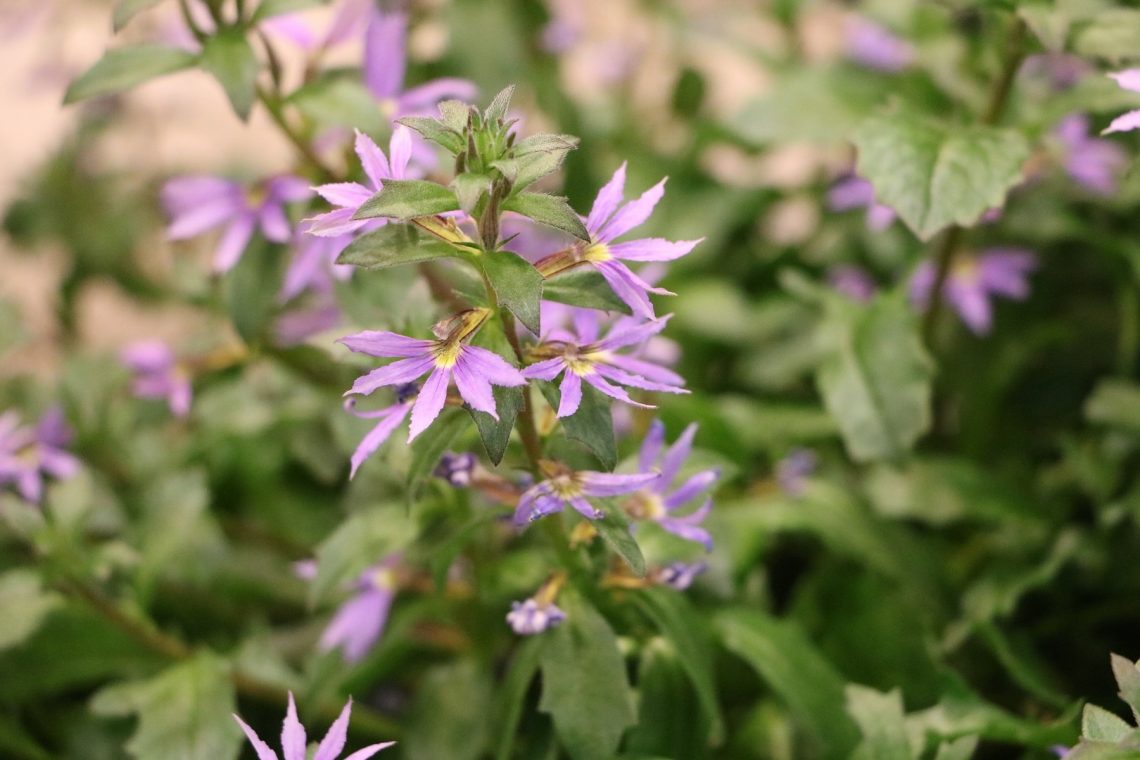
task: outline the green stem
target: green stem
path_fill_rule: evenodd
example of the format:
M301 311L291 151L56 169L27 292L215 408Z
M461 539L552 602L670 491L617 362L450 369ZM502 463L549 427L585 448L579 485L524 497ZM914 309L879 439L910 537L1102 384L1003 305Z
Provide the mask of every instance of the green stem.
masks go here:
M541 476L539 464L541 457L541 447L536 426L531 388L529 384L523 389L523 406L518 419L518 428L533 475L537 478ZM508 310L502 308L501 313L505 333L520 365L524 364L524 355L519 341L514 319Z

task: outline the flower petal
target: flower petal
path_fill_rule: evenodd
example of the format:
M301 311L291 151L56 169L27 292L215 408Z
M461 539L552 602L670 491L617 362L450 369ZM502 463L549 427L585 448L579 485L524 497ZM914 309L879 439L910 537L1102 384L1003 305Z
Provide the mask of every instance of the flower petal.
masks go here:
M406 170L412 155L412 142L411 131L403 125L397 125L394 131L389 145L390 157L390 177L394 179L402 179L406 177Z
M577 473L582 486L583 493L588 496L597 497L608 497L632 492L654 483L660 476L658 472L625 474L593 472L588 471Z
M691 423L666 452L662 460L660 488L664 489L671 485L684 463L691 454L693 441L698 427L695 423Z
M423 115L429 113L432 107L441 100L452 99L471 101L477 97L478 89L474 83L465 79L447 77L435 79L408 89L398 97L397 115Z
M646 191L638 198L626 204L614 214L598 233L598 238L607 241L612 240L639 226L647 220L664 194L664 188L667 178L665 178Z
M358 750L345 758L345 760L366 760L382 750L395 745L396 741L392 741L375 744Z
M677 489L667 496L664 503L667 510L671 511L677 509L714 484L720 476L719 470L711 469L696 473L690 477Z
M651 409L656 408L655 405L638 402L632 399L625 390L608 382L602 376L597 373L593 373L584 377L587 383L604 394L625 403L642 408Z
M353 663L360 661L376 643L383 631L394 596L390 589L368 589L357 594L340 607L322 634L319 645L324 652L340 647L346 662ZM335 759L344 743L331 757Z
M629 306L636 315L646 318L651 319L655 316L652 304L649 299L645 288L640 286L630 270L623 264L615 259L592 264L598 272L602 275L618 297Z
M1109 73L1108 76L1114 79L1120 87L1136 92L1140 92L1140 69L1133 68L1118 72Z
M566 368L565 360L561 357L555 357L528 366L522 369L521 373L524 378L552 381Z
M486 378L491 384L503 386L519 386L526 385L527 381L520 371L497 354L490 350L474 346L463 345L457 364L464 363Z
M712 538L708 531L701 527L670 518L665 518L656 522L665 530L683 539L702 544L707 551L712 551L713 545Z
M256 751L259 760L278 760L276 753L263 741L259 738L255 731L238 716L235 714L233 716Z
M313 760L336 760L343 749L347 738L347 729L350 717L352 701L351 696L337 719L332 725L318 746Z
M662 331L673 315L667 315L660 318L653 319L637 324L627 324L615 326L606 337L592 346L601 351L611 351L627 346L643 344L652 336Z
M392 174L390 164L384 153L369 136L357 129L354 147L366 175L372 183L374 191L381 189L383 180L391 178Z
M610 380L626 386L652 391L682 394L689 394L688 390L681 387L654 382L647 379L606 364L598 364L595 368L596 372Z
M378 100L392 99L397 97L403 85L406 65L405 48L408 18L406 13L374 11L365 33L363 72L366 86Z
M598 238L598 233L602 226L616 211L623 198L627 164L623 162L618 168L607 183L601 189L597 195L586 222L586 226L592 237Z
M681 241L671 241L661 238L646 238L609 245L609 251L615 258L633 261L647 261L656 262L676 260L690 252L705 239L703 237L695 240Z
M474 409L491 415L496 421L499 419L493 394L491 383L468 362L460 360L454 366L452 372L460 396Z
M445 404L451 372L437 367L431 374L421 390L413 407L409 432L408 443L413 440L437 418Z
M338 342L353 351L379 357L405 357L428 356L432 344L431 341L412 338L387 331L364 331L340 338Z
M1107 128L1102 131L1102 134L1130 131L1140 128L1140 110L1134 110L1125 113L1113 120Z
M560 385L560 401L556 417L561 418L568 417L576 413L582 400L582 378L573 372L566 372Z
M288 694L288 701L287 714L282 727L281 744L285 760L305 760L307 747L305 730L298 718L294 698L291 690Z
M405 403L392 406L383 411L387 412L376 426L363 438L354 451L351 457L350 479L352 479L363 462L377 450L403 421L407 416L412 404Z
M323 198L337 207L356 209L374 193L359 183L331 183L314 187L315 191Z
M348 393L366 395L371 393L380 387L411 382L431 370L434 365L434 360L429 356L402 359L374 370L358 378Z
M244 213L232 221L223 234L214 255L214 271L219 274L229 271L237 263L252 237L256 221L254 216L248 213Z
M600 519L604 517L605 513L593 505L582 496L572 497L569 501L570 505L584 517L591 520Z
M650 425L639 451L638 460L638 467L641 472L648 472L654 466L660 454L664 442L665 430L664 423L655 418Z

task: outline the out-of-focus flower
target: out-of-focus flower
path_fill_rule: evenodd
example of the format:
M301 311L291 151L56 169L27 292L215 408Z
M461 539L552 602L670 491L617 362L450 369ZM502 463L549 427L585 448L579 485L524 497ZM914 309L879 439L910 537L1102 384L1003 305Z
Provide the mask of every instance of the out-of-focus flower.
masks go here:
M511 605L511 610L506 617L507 622L515 633L521 635L535 635L546 631L562 623L566 618L565 612L552 603L541 604L533 598L529 598L522 602L514 601Z
M781 490L786 494L793 497L798 497L802 495L807 485L807 478L813 474L817 466L818 461L815 453L809 449L803 448L796 448L777 463L776 470L776 480Z
M161 192L162 202L171 220L166 233L170 240L182 240L194 237L215 227L225 226L214 255L214 270L220 273L228 271L237 263L256 230L260 229L266 239L280 243L288 242L293 232L285 208L286 204L307 199L313 194L307 183L298 177L284 175L273 177L249 191L238 182L215 176L184 176L167 181Z
M552 333L549 339L533 350L535 358L549 357L525 368L523 374L525 378L552 381L560 374L564 374L560 388L561 398L556 416L565 417L574 414L580 406L583 381L610 397L633 405L651 408L630 398L627 392L613 383L647 390L674 393L688 393L683 387L684 379L671 371L642 360L614 353L619 349L642 344L665 327L669 316L634 325L614 326L605 337L599 340L597 320L584 314L580 318L575 314L576 335L565 330Z
M520 386L526 384L526 379L518 370L492 351L462 342L474 332L487 316L469 311L464 319L469 321L441 340L422 340L382 331L366 331L343 338L339 341L351 350L377 357L401 357L397 361L372 371L358 379L348 393L366 395L383 386L409 384L426 373L430 373L411 410L409 442L419 435L439 414L445 405L448 385L453 378L460 395L473 409L485 412L498 419L492 386Z
M61 409L51 408L34 428L20 425L18 416L13 410L0 415L0 486L13 485L26 501L38 504L43 496L45 475L64 480L71 477L79 470L79 460L63 449L71 442L72 432L65 422Z
M352 276L353 266L336 264L337 257L351 241L351 236L324 237L313 235L299 235L296 243L294 255L285 273L281 290L279 296L281 301L288 301L308 290L325 295L331 292L334 280L343 282Z
M192 399L192 387L189 373L177 359L172 349L166 343L154 340L131 343L120 352L120 361L135 374L132 380L132 391L138 398L165 399L173 415L184 418L189 412Z
M983 251L977 256L962 254L953 261L942 295L971 331L980 335L988 334L992 326L992 312L991 297L1000 296L1023 301L1029 294L1028 275L1037 267L1036 256L1029 250L1013 248L993 248ZM922 309L927 308L934 287L936 272L934 262L926 261L919 266L910 282L910 293L913 304Z
M877 289L875 282L863 268L854 265L843 264L830 267L827 272L827 282L835 290L853 300L861 302L867 302L873 298Z
M279 317L274 326L275 341L277 346L286 347L299 345L314 336L330 330L340 325L343 319L343 314L339 306L330 299L324 303L308 308L295 309L287 312Z
M1023 65L1023 71L1032 76L1037 76L1045 78L1052 89L1059 91L1071 88L1082 78L1093 70L1092 64L1079 56L1055 51L1028 56Z
M1134 130L1140 127L1140 109L1127 112L1113 120L1107 128L1101 134ZM1140 69L1134 68L1108 74L1124 89L1135 92L1140 92Z
M707 569L708 564L704 562L689 563L681 562L673 562L661 568L654 573L654 579L658 583L680 591L687 590L692 584L696 577Z
M464 488L470 485L478 461L475 455L470 452L459 453L459 454L449 452L444 454L439 463L433 472L434 475L444 480L454 487Z
M381 636L398 589L395 569L399 561L399 556L392 556L363 571L355 582L352 595L337 611L321 635L319 646L324 652L340 648L347 663L356 662L363 658Z
M1096 193L1111 196L1117 189L1117 175L1127 164L1127 155L1121 146L1111 141L1090 136L1090 123L1088 117L1082 114L1073 114L1064 118L1054 130L1054 134L1063 148L1063 163L1065 170L1074 181Z
M588 498L605 498L633 492L651 483L661 476L657 473L619 474L584 471L575 472L555 463L543 462L546 479L529 488L520 498L514 517L515 524L521 526L547 515L562 511L566 505L570 505L583 516L592 520L602 518L605 514L589 502Z
M413 178L419 174L408 169L412 154L412 142L410 130L402 126L397 126L389 144L390 160L371 138L360 132L356 133L355 149L371 186L358 183L338 183L322 185L315 188L316 192L338 208L307 220L307 231L313 235L328 237L340 236L357 231L366 226L378 227L386 223L385 219L354 220L353 216L366 201L382 189L384 180Z
M360 441L351 458L350 480L366 459L374 453L403 421L411 410L419 389L416 383L407 383L396 388L396 403L383 409L372 411L360 411L355 408L355 399L346 399L345 410L359 418L379 420L374 428Z
M585 23L584 10L579 0L549 0L547 4L551 18L543 28L541 34L542 47L546 52L557 55L567 52L581 38Z
M281 738L283 760L307 760L307 739L305 730L299 721L292 693L289 692L287 714L283 724ZM312 760L337 760L347 741L347 732L352 702L351 697L338 717L319 744ZM259 760L278 760L277 754L256 733L251 727L235 714L234 717L255 750ZM396 742L385 742L368 746L351 754L344 760L366 760L385 748L393 746Z
M638 468L641 473L659 473L660 477L632 495L625 503L626 510L633 518L653 521L665 530L683 539L702 544L708 552L713 548L710 534L700 525L711 510L712 500L708 498L696 509L687 515L675 516L675 512L711 487L719 477L719 471L715 469L703 470L692 475L674 490L673 483L692 451L692 442L698 426L694 423L689 426L671 447L664 449L665 428L662 422L654 420L642 444L639 454Z
M284 38L309 53L320 52L348 42L363 33L375 4L375 0L338 0L333 3L332 15L322 33L305 12L285 14L269 18L260 24L261 29L270 34Z
M895 35L883 26L857 15L853 15L848 18L845 31L846 51L849 58L862 66L884 72L899 72L910 66L915 61L915 50L909 43Z
M827 200L829 208L834 211L844 211L859 208L866 208L866 228L876 231L884 230L892 224L896 218L896 212L890 207L876 202L874 189L870 182L858 176L851 175L837 181L828 191Z
M647 220L664 193L665 178L634 200L623 204L626 167L624 161L607 184L599 192L585 223L591 242L550 256L536 265L546 276L583 261L592 265L606 280L618 296L641 318L654 318L654 312L648 293L672 295L669 291L654 287L632 272L623 261L642 262L657 262L674 260L688 253L703 240L671 241L660 238L647 238L615 243L615 239L638 227Z

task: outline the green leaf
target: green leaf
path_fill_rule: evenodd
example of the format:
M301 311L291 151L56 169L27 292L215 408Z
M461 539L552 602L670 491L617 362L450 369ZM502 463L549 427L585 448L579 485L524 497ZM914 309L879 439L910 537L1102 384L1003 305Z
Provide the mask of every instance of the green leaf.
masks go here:
M786 142L801 142L830 143L848 139L859 123L882 96L882 87L861 74L841 68L812 67L794 67L779 76L770 92L746 105L726 126L731 131L747 142L757 145Z
M265 337L278 307L275 283L280 281L283 258L280 254L281 249L256 236L251 242L239 261L226 279L226 295L230 318L238 334L247 344L256 345Z
M979 741L977 737L969 736L958 739L944 742L940 745L936 754L934 760L970 760L974 755Z
M506 117L515 89L515 85L509 85L497 94L483 114L484 122L489 124Z
M589 234L578 215L568 204L566 198L540 193L522 192L507 199L502 206L503 210L513 211L521 214L535 221L567 232L583 240L589 240Z
M503 683L498 690L496 701L496 724L499 734L495 756L496 760L510 760L527 693L538 669L540 656L543 651L544 638L532 635L521 642L515 651L511 660L510 668Z
M872 117L861 125L854 138L858 153L858 173L874 185L877 201L892 207L920 239L927 240L951 224L970 227L989 209L1002 206L1007 191L1022 180L1021 168L1031 149L1024 136L1015 131L983 126L968 126L935 122L906 112Z
M681 665L695 689L701 709L705 714L710 726L710 740L717 745L724 739L724 725L718 701L714 671L713 649L711 637L706 620L702 616L683 595L663 588L649 588L636 593L632 597L638 606L652 621L657 629L671 644Z
M619 757L641 760L648 758L700 758L708 755L706 743L707 721L700 711L695 695L671 642L661 637L654 637L642 648L637 670L638 723L630 732L624 744L625 753Z
M318 127L337 126L361 131L371 135L381 134L389 127L369 90L357 79L340 76L333 76L319 79L296 90L286 99Z
M551 631L542 634L545 640L541 656L542 692L539 709L552 717L561 745L574 760L596 760L613 757L625 730L636 722L633 700L617 638L605 619L574 591L567 591L559 598L559 605L567 614L567 620Z
M459 100L450 99L442 101L437 106L440 116L440 122L447 128L460 135L464 133L470 115L474 109L468 104ZM461 143L460 149L466 146Z
M417 497L420 487L437 465L443 454L457 436L467 427L468 419L459 409L445 410L437 419L411 443L412 457L406 480L409 503Z
M1086 704L1083 711L1081 723L1081 738L1085 740L1102 742L1117 743L1131 734L1135 729L1117 715L1095 705L1091 704Z
M354 216L353 219L365 219L377 217L390 217L405 220L421 216L428 216L460 209L459 202L454 192L445 186L425 180L387 180L380 191L363 204Z
M1128 8L1113 8L1099 13L1076 34L1073 44L1073 51L1082 56L1109 58L1116 61L1134 58L1136 54L1136 41L1140 36L1140 10Z
M596 529L607 546L625 561L632 572L639 578L645 577L646 571L646 563L641 550L630 530L629 522L621 508L616 505L605 510L605 516L591 523Z
M488 704L493 696L489 677L475 661L468 659L432 668L420 680L410 718L406 724L407 737L400 742L404 757L410 760L472 760L483 756L483 749L488 737L490 727L486 710L471 708Z
M64 97L64 103L68 104L94 97L111 95L123 92L155 77L190 68L197 63L198 56L183 50L155 45L140 45L110 50L93 66L71 83Z
M846 699L847 711L860 727L864 738L853 756L859 760L917 760L917 756L910 750L901 695L897 689L885 694L863 686L851 684L846 687Z
M916 316L899 296L879 297L869 308L841 305L834 306L823 325L824 345L827 353L818 367L816 380L828 411L837 422L849 453L853 459L862 462L885 458L896 459L904 455L930 426L932 363L919 340Z
M543 133L539 133L523 139L514 145L511 152L515 158L535 153L563 153L577 148L579 144L579 138L570 135Z
M6 620L5 624L0 627L0 651L13 647L23 642L36 632L44 620L59 604L61 600L56 594L45 591L38 575L30 569L15 569L0 575L0 607Z
M251 17L251 23L256 24L263 20L276 16L292 13L321 5L324 0L262 0Z
M1118 685L1120 698L1132 709L1135 718L1140 722L1140 665L1126 658L1116 654L1112 654L1110 660L1113 673Z
M1089 421L1102 424L1135 434L1140 434L1140 385L1117 378L1107 378L1099 382L1085 403L1084 414Z
M201 60L202 68L213 75L222 86L236 114L243 120L247 120L256 99L256 81L261 66L242 28L227 28L205 40Z
M489 175L473 173L462 173L455 177L451 184L462 210L471 215L482 197L490 192L492 179Z
M234 694L226 663L211 653L203 652L190 659L169 668L150 680L107 687L96 694L90 706L96 714L108 716L138 715L138 727L125 746L129 753L140 760L227 760L237 757L241 743L241 734L232 717L236 709Z
M496 404L496 408L499 418L498 422L488 413L466 407L476 425L488 457L495 466L499 465L505 454L517 416L523 405L524 388L518 387L493 386L492 391Z
M460 153L466 147L463 136L459 133L440 121L429 117L411 116L398 119L397 123L401 124L420 134L424 138L441 146L450 153L454 155Z
M116 6L113 13L113 28L115 32L119 31L137 14L147 9L156 5L164 0L120 0Z
M460 251L456 248L421 232L411 224L387 224L379 229L360 236L341 252L337 259L338 264L350 265L372 270L407 264L418 263L444 257L461 257Z
M540 302L543 292L543 277L532 264L513 252L507 251L495 251L484 254L479 259L485 273L493 288L500 303L509 310L535 335L540 334Z
M310 586L309 599L311 605L319 605L331 594L353 580L365 569L392 553L402 549L415 537L415 528L405 510L390 504L385 504L352 515L316 547L317 573Z
M790 622L775 619L757 611L739 609L723 612L714 619L724 644L729 650L745 660L786 705L796 718L821 743L821 757L847 758L858 739L857 729L845 711L844 680L799 629Z
M610 405L604 396L593 388L583 383L581 403L576 413L568 417L561 418L560 422L568 437L581 443L596 456L604 469L612 471L617 462L617 456ZM538 383L550 406L557 409L560 398L559 386L549 383Z
M7 711L0 713L0 753L14 760L52 760L53 756L45 750L25 727L17 716L15 710Z
M592 309L632 314L630 307L617 296L601 274L588 264L573 267L547 278L544 283L542 297L546 300Z

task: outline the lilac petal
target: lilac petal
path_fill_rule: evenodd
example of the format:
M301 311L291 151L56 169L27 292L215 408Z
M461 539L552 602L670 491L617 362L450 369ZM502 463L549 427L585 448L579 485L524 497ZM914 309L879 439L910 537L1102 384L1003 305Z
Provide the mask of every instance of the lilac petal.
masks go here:
M711 536L706 529L671 518L665 518L656 522L665 530L683 539L701 544L705 547L706 551L711 551L713 546Z
M599 231L604 223L613 215L623 198L627 163L623 162L615 172L609 181L601 189L597 195L586 222L586 226L592 237L597 240Z
M870 182L860 177L852 175L836 182L829 190L827 196L827 203L831 210L842 211L870 206L874 201L874 189Z
M650 337L659 333L665 328L672 315L665 316L636 324L620 325L611 330L606 338L593 345L595 349L605 351L612 351L623 347L645 343Z
M670 370L649 362L627 356L611 354L606 360L607 364L644 377L661 384L679 387L684 386L685 382L684 378L678 374Z
M476 85L468 80L457 78L438 78L407 90L398 97L398 114L423 115L441 100L451 99L470 101L477 97L478 91Z
M72 455L61 450L44 447L40 448L40 467L47 473L58 479L66 479L72 477L80 468L80 461Z
M166 371L174 364L173 350L165 343L157 340L149 340L132 343L122 349L119 355L120 361L130 369L139 372L153 373Z
M391 165L383 152L369 136L357 129L355 141L355 151L367 176L372 183L375 190L381 189L383 180L392 177ZM364 192L368 192L366 187Z
M234 204L224 198L213 202L207 203L172 216L171 224L166 228L166 237L171 240L183 240L191 238L220 225L237 214L241 213L245 210L242 204Z
M686 427L681 435L666 452L661 463L661 479L660 484L662 489L666 488L673 482L684 463L691 454L693 441L698 427L694 422Z
M912 303L924 309L929 302L933 289L936 276L936 270L932 262L924 260L916 269L911 279L909 287L909 295Z
M394 596L390 589L369 589L359 593L341 606L322 634L319 645L324 652L340 647L346 662L353 663L360 661L374 645L382 634Z
M578 473L584 495L595 497L610 497L635 491L657 481L660 476L657 472L626 474L591 472L587 471Z
M699 472L690 477L677 489L666 497L665 502L666 509L671 511L680 507L710 487L719 477L719 470L712 469Z
M336 760L343 749L347 739L347 729L350 717L352 702L351 696L337 719L332 725L318 746L313 760Z
M1026 298L1029 292L1027 274L1036 267L1036 258L1032 252L1024 250L1005 249L988 253L980 258L977 265L980 284L986 290L1019 300Z
M578 496L569 499L570 505L584 517L591 520L600 519L604 517L604 512L591 504L583 497Z
M255 217L251 214L245 213L232 221L223 234L214 255L214 271L219 274L227 272L237 263L253 235L255 224Z
M580 344L592 343L598 339L600 328L598 312L590 309L574 308L571 314L573 328Z
M298 14L289 14L262 20L259 25L260 30L285 39L304 51L311 51L320 46L316 35L308 23Z
M337 341L353 351L379 357L408 357L425 356L429 354L433 342L426 340L416 339L386 331L363 331L342 338Z
M463 345L457 363L464 363L483 376L492 384L503 386L520 386L528 384L526 379L518 369L514 367L497 354L487 349L468 345Z
M613 385L607 381L597 373L593 373L584 377L587 383L604 394L610 397L631 405L652 410L656 406L635 401L630 397L626 391L619 387Z
M1109 73L1108 76L1114 79L1120 87L1131 91L1140 92L1140 69L1135 68L1117 72Z
M279 175L270 179L266 184L268 202L278 204L298 202L310 199L314 193L308 181L294 175Z
M634 314L646 318L652 319L654 315L653 307L644 289L637 286L632 277L632 273L624 265L615 260L611 260L593 264L595 268L602 275L618 297L630 307Z
M258 213L258 220L264 237L271 241L281 243L287 242L292 236L292 229L288 218L282 206L275 204L265 204Z
M1102 134L1130 131L1140 128L1140 110L1134 110L1125 113L1113 120L1107 128L1102 131Z
M566 371L560 386L560 401L556 417L561 418L568 417L576 413L582 400L582 380L580 376L571 371Z
M217 202L225 199L232 203L241 201L244 196L240 183L220 177L204 175L191 175L172 179L165 183L160 193L162 202L169 212L173 214L187 211L206 203Z
M616 212L598 233L597 237L604 241L612 240L639 226L647 220L664 194L664 188L667 178L665 178L642 194L639 198L626 204Z
M605 364L598 364L595 368L596 372L608 379L626 386L652 391L682 394L689 394L688 390L680 387L653 382L639 376Z
M356 472L366 459L374 453L387 439L395 429L403 422L411 408L409 402L392 406L380 411L384 413L380 422L363 438L354 451L350 460L351 464L350 479L354 477Z
M30 503L37 504L41 502L43 494L43 482L38 473L35 469L27 469L18 473L17 480L17 487L24 499Z
M538 516L561 510L561 500L557 499L550 493L551 487L549 483L544 481L533 486L525 491L521 496L515 511L513 520L516 525L524 525Z
M338 207L356 209L373 194L369 189L358 183L332 183L315 187L314 190L323 198Z
M173 382L168 399L168 404L172 414L180 418L186 417L189 413L192 402L193 395L192 386L188 379L180 379Z
M305 219L306 226L305 230L308 234L320 237L335 237L355 232L368 224L369 220L358 220L354 218L358 208L341 208Z
M881 204L871 204L867 211L866 218L866 225L869 230L878 232L886 229L892 225L897 217L897 213L891 207Z
M985 335L990 331L992 323L992 311L988 298L979 284L963 284L953 280L947 285L946 295L949 302L958 313L962 320L973 333L980 335Z
M372 757L377 753L382 750L395 745L396 741L389 741L368 746L357 751L346 757L345 760L366 760Z
M451 375L450 371L437 367L431 374L421 390L413 407L408 439L409 443L435 420L445 405L448 385Z
M707 497L703 504L698 508L689 514L681 516L670 516L669 519L687 524L694 525L701 523L708 515L711 511L712 507L712 499Z
M435 365L432 356L402 359L385 366L376 369L358 378L348 393L366 395L383 386L407 383L413 381L432 369Z
M473 409L490 414L496 421L499 419L491 383L483 376L468 362L458 361L453 368L453 376L460 395Z
M307 747L305 730L298 719L293 694L289 691L287 713L283 725L281 739L284 760L305 760Z
M235 714L233 716L256 751L259 760L278 760L276 753L263 741L259 738L255 731L238 716Z
M325 36L324 44L326 47L338 45L347 42L358 34L361 28L366 22L372 10L375 6L374 0L344 0L341 4L330 24Z
M296 252L287 269L279 296L281 301L286 302L300 294L311 285L317 283L324 263L325 249L323 243L319 238L309 237Z
M399 125L395 128L390 142L389 149L391 158L390 163L390 176L394 179L405 179L407 172L407 168L412 156L412 140L411 131L403 125Z
M657 262L674 260L687 254L705 239L703 238L687 241L671 241L661 238L645 238L636 240L613 244L609 248L610 253L616 258L632 261L648 261Z
M384 13L374 10L365 33L365 44L363 70L366 86L378 100L397 98L404 82L406 62L405 47L408 19L406 13Z
M648 472L657 461L664 443L665 431L665 425L658 419L654 419L649 428L639 450L638 467L641 472Z
M521 373L524 378L552 381L561 372L566 368L565 362L562 357L556 357L551 359L545 360L528 366L522 369Z

